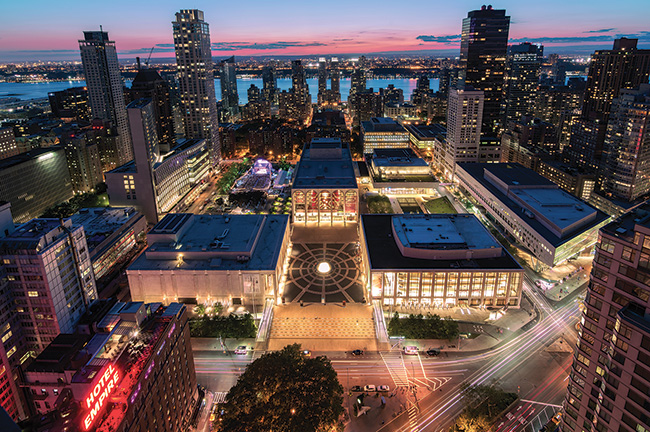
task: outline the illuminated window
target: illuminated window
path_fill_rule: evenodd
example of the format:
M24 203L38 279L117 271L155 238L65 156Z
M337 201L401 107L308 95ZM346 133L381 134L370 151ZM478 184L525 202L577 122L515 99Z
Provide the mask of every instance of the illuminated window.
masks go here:
M8 351L7 352L7 358L9 358L16 352L16 348L15 346L13 347Z
M10 331L2 337L2 341L3 343L7 341L12 335L12 332Z
M28 291L28 296L31 297L38 297L38 292L36 291Z

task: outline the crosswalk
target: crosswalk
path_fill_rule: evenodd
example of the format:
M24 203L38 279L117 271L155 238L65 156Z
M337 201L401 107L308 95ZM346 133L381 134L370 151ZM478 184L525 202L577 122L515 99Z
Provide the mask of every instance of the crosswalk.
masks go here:
M409 421L409 430L412 432L417 432L419 431L418 422L417 423L419 411L417 405L413 404L407 409Z
M215 392L214 395L214 403L216 404L220 403L224 403L226 398L227 392Z
M389 352L379 352L396 387L405 386L409 386L407 371L403 359L401 351L393 351Z

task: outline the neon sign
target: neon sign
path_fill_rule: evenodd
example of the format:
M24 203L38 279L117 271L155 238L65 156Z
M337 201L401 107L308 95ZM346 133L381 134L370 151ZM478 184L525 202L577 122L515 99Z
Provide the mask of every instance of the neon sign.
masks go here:
M83 422L85 430L89 430L95 420L105 404L106 400L117 387L120 378L118 370L111 364L109 364L102 373L99 379L95 381L94 385L91 391L87 396L85 400L86 407L89 411Z

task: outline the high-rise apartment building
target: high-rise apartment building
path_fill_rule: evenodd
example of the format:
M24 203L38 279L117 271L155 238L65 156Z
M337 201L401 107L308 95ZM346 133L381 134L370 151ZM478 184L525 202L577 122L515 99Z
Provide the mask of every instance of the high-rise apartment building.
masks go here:
M102 168L98 140L91 139L92 133L88 134L84 131L75 130L62 136L62 145L64 149L72 186L75 193L91 192L98 184L103 181Z
M497 10L489 6L482 6L481 10L470 11L462 23L460 58L460 69L459 85L472 86L475 90L484 92L484 98L483 123L481 131L484 135L493 135L497 133L500 120L501 103L503 96L503 90L508 38L510 19L505 10Z
M613 100L604 143L604 159L606 164L603 189L617 198L632 201L650 193L650 84L643 84L636 90L622 89L618 97Z
M16 228L16 230L0 240L0 255L5 267L9 290L14 299L18 319L21 323L25 343L22 352L16 352L19 358L25 355L38 354L61 332L74 332L76 325L90 303L97 299L95 281L83 227L74 227L70 220L48 219L34 219Z
M650 75L650 50L643 50L637 49L637 39L622 38L614 40L613 50L599 50L594 53L590 64L585 93L581 119L575 121L572 127L570 141L566 151L566 158L574 165L579 167L602 171L601 159L607 124L613 99L618 97L621 89L628 88L635 88L642 84L647 83Z
M481 141L482 121L484 109L484 91L469 89L451 89L449 93L447 113L447 136L442 144L445 148L433 152L438 154L438 169L447 177L453 179L457 162L479 162L479 150Z
M564 404L562 431L617 431L634 432L650 430L650 418L648 414L648 396L650 389L650 293L648 274L650 267L650 206L646 203L600 229L596 252L581 320L578 342Z
M88 100L88 92L87 87L74 87L60 91L48 93L48 96L52 113L56 117L68 121L82 121L89 122L91 119L91 115Z
M126 111L124 92L124 84L120 73L115 42L110 40L106 31L84 31L84 39L79 41L82 60L88 93L89 102L92 118L110 121L110 127L116 138L114 142L115 147L112 153L114 165L121 165L133 159L133 152Z
M348 101L356 94L362 92L366 90L366 73L364 69L360 67L356 67L352 72L351 77L351 85L349 94Z
M320 57L318 63L318 70L317 74L318 78L318 91L319 103L320 99L327 89L328 73L327 65L327 61L325 57Z
M301 60L294 60L292 63L292 87L290 91L283 91L278 94L280 113L280 117L298 121L305 124L311 116L312 110L311 97L306 79L306 75Z
M272 105L277 105L277 95L278 91L277 80L277 75L275 62L271 62L271 63L263 67L262 71L263 89L263 97Z
M206 139L210 147L211 163L217 163L221 158L218 124L218 117L214 85L213 68L209 27L205 21L203 11L192 9L176 12L176 20L172 22L177 66L177 71L186 138L197 138Z
M532 114L534 109L537 90L543 56L543 46L526 43L511 46L508 50L504 87L503 108L503 117L502 128L510 121L520 121L522 116Z
M220 66L220 81L222 101L222 113L221 118L223 122L232 122L238 119L239 115L239 100L237 88L236 69L235 57L233 56L221 61Z
M176 138L174 120L174 111L170 86L168 81L162 78L156 70L151 68L140 68L132 83L131 87L127 92L127 98L129 103L142 98L148 98L152 100L159 145L162 153L168 152L174 146Z

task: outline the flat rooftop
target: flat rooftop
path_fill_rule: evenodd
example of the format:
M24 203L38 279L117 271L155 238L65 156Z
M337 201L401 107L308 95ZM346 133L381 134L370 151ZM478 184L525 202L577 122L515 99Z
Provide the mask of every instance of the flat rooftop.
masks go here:
M298 165L294 175L293 188L311 189L316 188L358 188L350 150L347 144L342 144L339 139L315 139L309 144L305 145Z
M650 201L647 201L642 204L622 215L618 218L603 227L601 230L612 236L619 237L629 241L633 240L635 227L638 225L646 228L650 228Z
M413 135L419 140L433 140L439 136L446 136L447 131L445 127L439 124L434 124L430 125L406 125L405 127L407 131Z
M0 170L2 170L27 162L34 160L42 159L46 159L52 156L47 155L51 152L53 157L54 153L58 151L62 151L62 147L58 145L54 146L43 148L38 148L7 158L0 160Z
M416 248L437 249L486 249L492 247L501 248L501 246L475 217L440 214L434 215L393 215L392 220L394 230L397 234L401 243L405 246Z
M372 160L374 165L380 167L393 167L391 166L400 167L406 166L415 167L428 167L428 163L423 159L417 156L417 154L410 148L398 148L394 149L373 149Z
M473 215L465 214L449 215L377 215L363 214L361 218L371 269L386 269L461 270L465 269L512 270L521 270L519 264L497 242ZM482 258L439 260L406 257L402 255L394 236L394 224L402 228L398 236L405 236L399 241L405 241L412 246L428 248L433 247L443 248L447 246L455 248L488 248L492 246L501 249L501 256L494 258ZM407 228L414 231L402 232Z
M214 215L168 214L148 233L148 248L128 267L128 271L147 270L275 270L288 223L288 215ZM179 254L183 255L182 264L177 263Z
M514 214L520 215L530 227L555 247L562 245L579 234L598 225L610 217L601 212L574 196L562 190L554 183L542 177L536 173L518 164L508 163L495 164L479 163L460 163L458 166L493 195ZM564 236L559 236L544 225L537 217L530 217L536 213L540 215L561 230L575 224L575 228L569 231ZM491 176L506 185L506 190L496 183ZM580 224L581 219L586 222Z
M78 334L59 334L29 365L24 372L62 372L70 369L71 363L78 353L86 344L90 340L90 335Z
M104 207L100 208L85 208L70 216L73 225L78 226L83 226L89 248L91 251L101 244L106 239L126 225L136 217L144 217L132 207Z
M362 130L363 128L364 133L383 132L401 132L406 133L406 129L401 125L391 118L387 117L372 117L369 121L365 121L361 122Z

